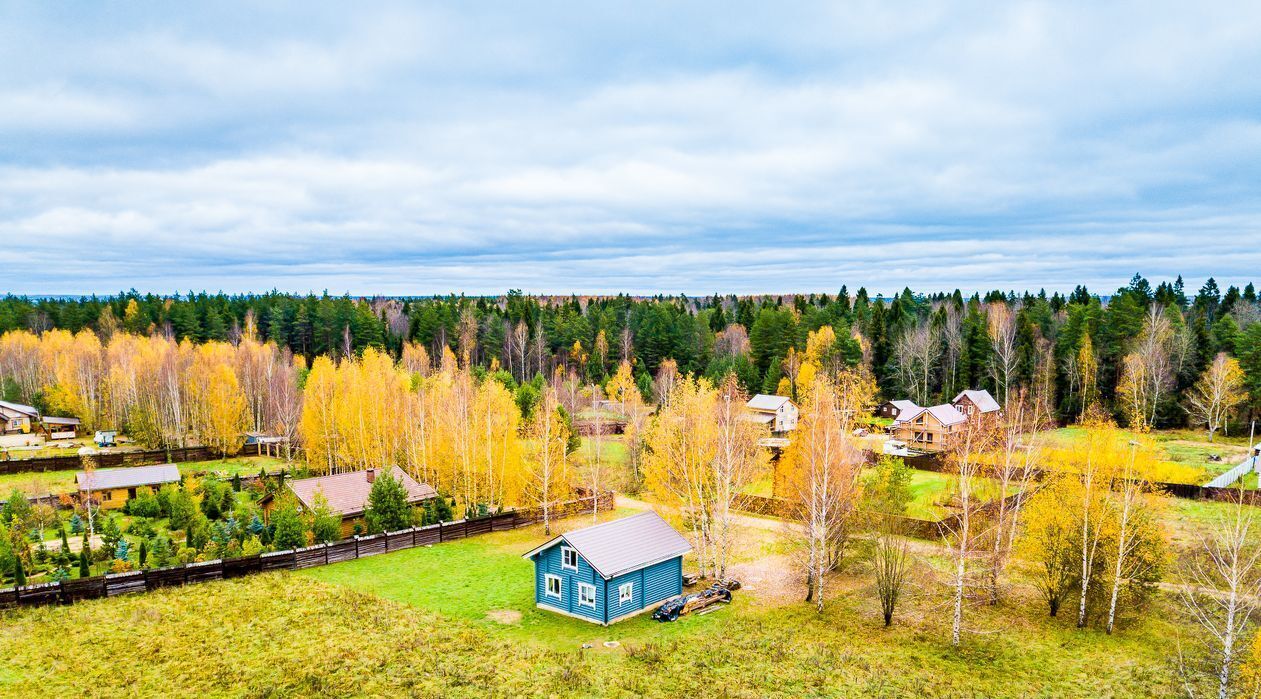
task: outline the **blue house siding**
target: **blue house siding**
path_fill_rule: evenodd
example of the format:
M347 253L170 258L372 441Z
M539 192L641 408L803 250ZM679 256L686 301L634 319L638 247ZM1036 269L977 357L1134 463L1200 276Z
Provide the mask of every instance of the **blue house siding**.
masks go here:
M677 557L636 570L606 581L579 554L577 571L562 568L562 548L564 544L560 543L536 554L533 558L535 565L535 603L603 624L640 611L664 600L682 594L682 556ZM579 604L578 583L591 584L595 589L595 608ZM546 577L550 574L561 579L561 597L548 596L546 588ZM620 600L620 586L626 583L632 583L632 599L624 604Z
M641 610L682 593L682 557L677 557L607 580L605 594L607 601L607 620L613 620ZM632 599L625 603L620 602L620 587L627 582L633 584Z
M543 604L600 623L606 622L603 607L606 597L602 578L580 555L578 559L578 571L562 568L561 551L563 544L559 544L539 553L534 557L536 580L536 603ZM594 608L579 604L578 583L593 585L596 593L596 603ZM557 575L561 580L561 600L546 594L546 574Z

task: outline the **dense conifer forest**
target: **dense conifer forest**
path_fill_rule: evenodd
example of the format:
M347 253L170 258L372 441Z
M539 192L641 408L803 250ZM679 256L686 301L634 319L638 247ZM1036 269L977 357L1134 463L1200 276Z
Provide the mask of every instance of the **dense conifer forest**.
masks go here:
M479 367L503 369L519 381L563 367L595 382L607 381L623 358L631 360L642 393L651 398L653 377L663 362L672 359L680 372L720 377L733 370L749 393L793 389L791 378L809 332L828 325L836 331L834 361L869 366L886 398L908 397L924 404L948 399L964 388L987 388L1001 400L1011 391L1029 387L1047 399L1056 418L1070 421L1095 397L1125 421L1126 362L1132 376L1152 376L1156 390L1144 392L1149 427L1183 425L1188 419L1180 400L1219 354L1239 360L1249 396L1241 417L1255 416L1261 406L1261 312L1254 284L1222 290L1211 277L1196 292L1187 291L1181 278L1155 285L1136 274L1129 284L1105 296L1079 286L1070 295L992 291L986 294L918 293L909 288L886 299L842 286L836 294L744 296L530 296L515 290L498 297L361 298L325 295L191 293L173 296L128 292L109 297L41 298L10 296L0 299L0 330L92 329L104 337L118 331L161 334L192 341L237 340L245 327L308 360L320 355L339 357L374 347L398 357L405 342L422 343L435 358L447 347Z

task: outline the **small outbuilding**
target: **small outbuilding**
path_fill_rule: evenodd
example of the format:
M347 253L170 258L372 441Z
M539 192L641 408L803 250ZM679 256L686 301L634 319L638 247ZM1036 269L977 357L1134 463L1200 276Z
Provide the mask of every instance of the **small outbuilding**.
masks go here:
M76 472L76 482L79 493L92 497L103 509L115 509L123 507L127 501L145 493L155 493L162 485L179 482L182 477L176 464L157 465L119 468L98 469Z
M652 606L683 593L682 556L692 549L687 540L656 513L651 511L561 534L525 554L535 565L535 594L537 607L592 622L607 625L642 612Z
M69 439L74 439L77 435L77 431L81 423L81 419L74 417L43 416L41 420L48 438L52 440Z

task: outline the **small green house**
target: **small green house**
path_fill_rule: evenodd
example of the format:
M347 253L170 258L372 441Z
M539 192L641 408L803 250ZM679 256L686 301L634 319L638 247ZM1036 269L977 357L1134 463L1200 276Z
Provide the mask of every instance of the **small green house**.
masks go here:
M535 563L535 594L537 607L604 625L626 618L682 593L682 556L692 549L687 540L654 512L651 511L562 534L523 555Z

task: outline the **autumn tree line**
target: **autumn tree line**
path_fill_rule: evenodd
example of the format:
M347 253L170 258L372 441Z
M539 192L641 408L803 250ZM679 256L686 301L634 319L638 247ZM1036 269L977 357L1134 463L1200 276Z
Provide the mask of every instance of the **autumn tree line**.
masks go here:
M501 297L352 298L277 294L156 296L130 292L107 298L31 299L10 296L0 300L0 331L93 330L105 341L116 332L162 335L180 341L237 343L249 324L259 339L312 363L317 356L348 357L372 348L400 361L405 344L422 345L431 357L440 358L445 347L475 366L503 369L519 383L557 370L575 371L583 383L605 383L623 360L631 363L635 381L646 400L657 400L651 385L663 361L673 361L681 373L703 375L714 383L734 371L745 393L795 391L796 374L809 332L829 325L837 336L836 359L850 366L867 364L884 397L907 397L923 405L948 400L964 388L988 388L1002 403L1015 388L1037 392L1043 411L1060 422L1073 422L1096 400L1117 420L1135 427L1168 427L1203 421L1213 409L1191 406L1188 395L1220 356L1226 365L1218 369L1241 397L1227 422L1254 416L1261 407L1261 313L1253 284L1221 290L1211 278L1192 296L1180 278L1154 286L1138 274L1127 286L1104 298L1081 287L1066 296L1057 293L917 294L908 289L888 298L873 298L865 291L786 296L532 297L513 290ZM5 396L22 395L6 383Z

